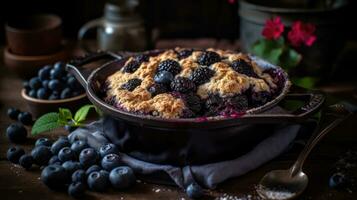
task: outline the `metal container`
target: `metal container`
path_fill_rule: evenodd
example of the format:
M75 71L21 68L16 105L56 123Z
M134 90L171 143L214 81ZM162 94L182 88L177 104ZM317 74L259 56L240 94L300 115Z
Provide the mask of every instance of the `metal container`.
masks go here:
M146 49L148 45L147 37L145 28L142 18L134 11L138 4L138 0L123 0L116 3L106 3L104 11L104 17L89 22L82 26L78 34L78 38L81 42L85 35L88 30L93 28L97 28L97 37L98 45L99 49L103 50L118 51L124 50L129 51L141 51Z
M240 31L240 39L243 51L247 52L258 39L262 38L261 34L266 20L276 16L280 16L282 21L285 25L290 26L294 21L298 20L315 24L317 39L313 46L306 48L297 49L304 56L301 64L302 68L298 67L295 75L308 75L322 77L326 78L331 76L331 67L343 46L345 38L343 35L346 29L344 27L344 15L347 5L347 0L323 1L309 1L287 0L264 1L252 0L239 0ZM334 2L331 4L322 4L325 2Z

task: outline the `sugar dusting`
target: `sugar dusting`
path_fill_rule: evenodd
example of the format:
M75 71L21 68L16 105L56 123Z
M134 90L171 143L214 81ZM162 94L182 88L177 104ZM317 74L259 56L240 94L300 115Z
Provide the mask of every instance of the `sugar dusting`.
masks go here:
M290 199L291 197L295 196L296 193L289 191L285 189L286 190L279 188L267 188L260 186L257 188L258 193L262 194L265 198L270 199L281 200Z

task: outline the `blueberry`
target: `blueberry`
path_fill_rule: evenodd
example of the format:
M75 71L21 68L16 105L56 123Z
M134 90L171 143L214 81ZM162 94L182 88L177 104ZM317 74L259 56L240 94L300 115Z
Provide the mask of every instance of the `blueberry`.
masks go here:
M85 185L83 183L79 182L73 182L75 183L71 183L68 188L68 193L71 197L76 198L80 198L84 196L85 192Z
M54 68L50 70L50 78L52 79L56 79L60 80L62 78L63 74L63 70L59 69L56 69Z
M100 147L99 151L100 155L102 158L106 155L111 154L117 154L119 151L116 145L112 144L113 143L109 143L107 144L106 144Z
M24 168L28 170L29 169L30 169L34 162L33 157L31 155L25 154L26 155L22 155L19 160L19 164Z
M51 100L56 100L60 99L59 93L57 92L53 92L49 97L48 99Z
M87 176L91 173L93 172L102 170L103 169L99 166L97 165L93 165L86 170L86 174Z
M36 146L31 152L31 154L34 160L34 163L40 166L44 166L47 165L52 156L52 154L49 147L45 146Z
M340 172L336 172L338 173L335 173L330 177L329 182L329 186L332 188L339 189L344 188L349 185L349 180L346 176L346 175Z
M38 71L38 76L41 81L48 80L50 77L50 70L52 69L48 68L43 68Z
M72 151L74 151L78 156L82 150L89 147L87 143L86 142L81 140L78 140L74 142L71 146Z
M49 165L56 164L60 164L61 166L62 163L59 159L57 155L53 155L50 159L48 163Z
M31 89L31 88L28 81L24 81L23 83L23 87L25 90L27 94Z
M25 151L20 147L14 146L16 147L10 147L8 150L6 156L7 154L7 159L11 162L16 164L18 163L21 156L25 154Z
M113 187L119 189L123 189L128 188L134 185L136 181L136 179L135 175L133 171L130 167L124 166L115 168L110 172L109 179Z
M37 98L40 99L48 99L49 95L49 91L48 90L44 88L41 88L37 90Z
M31 89L28 93L29 96L33 98L37 98L37 91L35 89Z
M86 183L87 176L86 175L85 171L81 169L76 170L71 176L72 182L77 182Z
M19 110L15 108L10 108L7 110L7 114L11 119L16 120L17 120L18 115L20 114L20 110Z
M30 79L29 84L31 88L36 90L37 89L41 87L42 85L42 84L39 78L38 77L34 77Z
M94 172L90 173L87 179L87 183L90 189L99 192L103 192L108 187L109 183L108 178L103 174L99 172Z
M19 120L22 124L27 125L32 125L33 121L32 116L29 112L21 112L18 116L18 122Z
M108 181L109 179L109 172L105 170L101 170L99 171L103 176L107 177Z
M67 65L63 62L59 61L54 64L54 69L59 70L61 70L63 73L65 70L65 66Z
M98 160L98 154L95 149L91 148L87 148L82 150L79 156L79 160L81 164L85 167L86 167L96 164Z
M194 199L201 198L204 194L203 190L198 184L194 183L190 184L186 189L186 193L188 197Z
M109 154L105 156L104 156L101 162L101 164L102 168L109 171L115 168L121 166L119 165L123 165L123 163L121 161L120 157L116 154Z
M17 123L13 123L7 128L6 133L9 140L14 143L17 143L25 141L27 138L27 131L23 125Z
M49 147L53 144L52 143L49 139L45 138L40 138L36 140L35 145L36 146L45 146Z
M69 147L70 145L69 141L67 140L69 139L58 139L57 141L52 144L51 148L51 152L55 155L57 155L60 150L65 147Z
M72 93L71 89L70 88L67 88L63 89L63 90L60 95L60 98L63 99L70 98Z
M168 85L173 81L174 77L170 72L164 71L160 71L162 72L158 72L154 77L154 81L157 83L160 83L166 85Z
M68 131L70 133L77 129L77 127L69 125L65 125L65 127L64 127L66 131Z
M55 190L64 189L66 185L69 181L69 177L67 173L64 168L60 165L55 165L50 165L44 168L41 174L41 179L45 185L51 189Z
M53 90L54 91L60 91L62 88L62 84L59 80L53 79L55 80L50 80L48 84L49 89Z
M71 175L77 170L81 169L81 166L79 162L69 161L67 161L63 163L62 166L67 172L70 176Z
M59 152L58 155L59 160L63 162L70 160L75 160L76 158L75 152L71 150L71 148L67 146L67 147L62 148Z
M49 80L46 80L42 81L42 87L48 90L49 89L48 84L49 84Z

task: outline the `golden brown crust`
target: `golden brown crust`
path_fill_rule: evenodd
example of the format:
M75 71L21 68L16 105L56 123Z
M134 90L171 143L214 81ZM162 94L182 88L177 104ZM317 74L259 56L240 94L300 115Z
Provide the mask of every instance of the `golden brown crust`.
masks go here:
M182 69L176 76L189 77L196 68L200 66L197 61L203 51L195 51L189 56L180 60L175 51L182 50L177 48L174 50L168 50L156 56L150 58L148 62L141 63L139 68L134 73L127 73L120 70L113 74L107 78L108 88L107 95L115 98L120 107L130 112L138 112L147 113L165 118L179 118L186 106L183 100L176 98L169 93L160 94L152 97L148 90L149 87L154 84L154 77L159 63L164 60L171 59L179 62ZM263 91L268 92L277 87L273 81L273 78L268 74L263 72L263 70L245 54L228 51L209 49L216 52L221 56L222 60L209 66L215 73L208 82L197 87L196 94L202 99L206 99L209 94L218 94L222 97L227 97L241 94L250 88L255 92L259 92ZM237 72L230 67L230 62L242 59L251 65L258 77L251 77ZM132 92L121 88L123 84L134 78L138 78L142 81L140 85L136 87ZM126 63L130 62L134 59L130 57Z

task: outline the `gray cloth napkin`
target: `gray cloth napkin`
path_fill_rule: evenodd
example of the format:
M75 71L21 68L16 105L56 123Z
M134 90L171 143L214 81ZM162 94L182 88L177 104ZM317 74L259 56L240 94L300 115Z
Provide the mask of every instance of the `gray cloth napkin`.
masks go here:
M277 127L273 134L259 143L249 152L244 155L231 160L201 165L180 167L169 165L163 165L145 162L132 157L124 153L119 153L124 163L133 168L133 169L139 176L146 177L150 181L158 183L175 184L183 189L192 182L196 182L207 188L215 188L220 183L231 178L237 177L257 168L266 162L274 158L286 150L287 148L295 138L302 127L299 125L284 125ZM103 126L104 119L101 119L76 130L68 136L70 141L78 140L78 139L87 141L90 146L97 149L102 145L107 143L111 143L107 136L106 130Z

